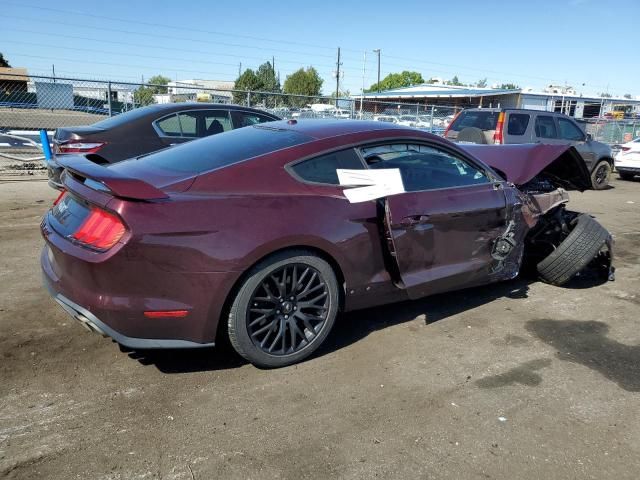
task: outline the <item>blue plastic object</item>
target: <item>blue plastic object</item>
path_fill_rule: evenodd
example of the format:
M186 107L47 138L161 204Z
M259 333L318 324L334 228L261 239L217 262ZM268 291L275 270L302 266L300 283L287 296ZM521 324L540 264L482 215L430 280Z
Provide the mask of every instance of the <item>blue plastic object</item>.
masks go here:
M48 137L46 130L42 129L41 131L40 129L40 134L41 144L45 159L47 163L51 161L52 159L52 153Z

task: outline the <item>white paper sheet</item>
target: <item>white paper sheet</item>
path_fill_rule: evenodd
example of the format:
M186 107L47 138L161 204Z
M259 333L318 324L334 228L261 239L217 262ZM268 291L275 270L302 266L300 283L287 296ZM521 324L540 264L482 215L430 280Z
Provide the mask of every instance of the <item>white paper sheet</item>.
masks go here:
M341 169L337 169L337 173L340 185L357 188L348 188L344 190L344 194L351 203L357 203L376 199L405 192L404 187L399 169L359 170Z

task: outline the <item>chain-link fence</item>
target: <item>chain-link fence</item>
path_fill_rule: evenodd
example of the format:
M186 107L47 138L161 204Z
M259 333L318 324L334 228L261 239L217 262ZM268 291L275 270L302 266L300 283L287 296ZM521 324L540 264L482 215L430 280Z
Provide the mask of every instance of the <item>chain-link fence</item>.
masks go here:
M104 118L150 104L192 102L232 103L266 110L283 118L333 118L378 120L424 128L439 133L461 107L405 103L388 103L356 98L339 98L324 96L309 96L288 94L277 92L247 91L207 87L195 81L189 84L174 82L164 85L74 79L37 76L21 77L16 75L16 80L6 80L12 76L4 74L0 80L0 129L11 130L26 130L49 129L94 123Z
M443 134L446 128L462 107L451 105L373 101L364 97L339 98L324 96L306 96L271 92L234 90L229 82L218 88L210 88L211 82L194 80L189 83L171 82L167 85L105 81L3 74L0 78L0 161L0 171L8 160L13 166L22 158L35 169L38 165L33 163L34 143L39 141L36 131L43 129L53 132L56 128L91 124L108 117L151 104L190 102L206 102L243 105L266 110L282 118L319 118L375 120L419 128L437 134ZM583 128L595 139L611 144L618 144L640 136L640 119L615 120L597 118L584 120Z

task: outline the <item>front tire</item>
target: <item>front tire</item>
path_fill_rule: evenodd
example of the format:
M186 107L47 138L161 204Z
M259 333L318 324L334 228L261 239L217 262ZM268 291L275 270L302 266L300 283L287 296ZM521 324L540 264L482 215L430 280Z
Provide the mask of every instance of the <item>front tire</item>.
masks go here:
M299 362L311 355L324 341L332 328L338 312L339 298L338 281L332 268L325 260L305 250L291 250L272 255L254 266L244 280L231 306L228 322L229 339L235 350L247 360L258 367L271 368L282 367Z
M610 162L606 160L602 160L597 163L591 174L592 187L596 190L601 190L607 188L612 170Z
M569 234L557 247L551 254L537 264L537 270L541 279L547 283L558 286L565 284L579 272L583 270L598 254L606 242L609 235L608 231L594 219L586 214L579 214L573 222L573 228Z

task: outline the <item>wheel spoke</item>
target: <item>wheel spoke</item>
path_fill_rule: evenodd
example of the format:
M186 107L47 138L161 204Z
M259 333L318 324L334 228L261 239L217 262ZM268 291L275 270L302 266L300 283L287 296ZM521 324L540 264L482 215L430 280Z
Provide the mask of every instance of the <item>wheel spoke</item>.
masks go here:
M282 318L279 323L278 331L277 332L276 336L271 344L268 348L268 352L272 352L274 347L277 342L283 335L283 325L284 321Z
M306 297L310 294L318 290L319 289L323 289L325 284L321 283L316 286L312 288L307 287L304 291L299 294L298 295L298 299L302 299Z
M259 335L263 332L267 330L272 328L272 327L276 321L276 319L275 319L271 321L271 322L252 333L252 336L255 337Z
M328 292L324 292L310 300L303 302L298 302L298 306L299 308L310 307L314 306L319 300L325 298Z
M263 315L251 321L249 325L250 328L264 321L267 317L267 315Z

